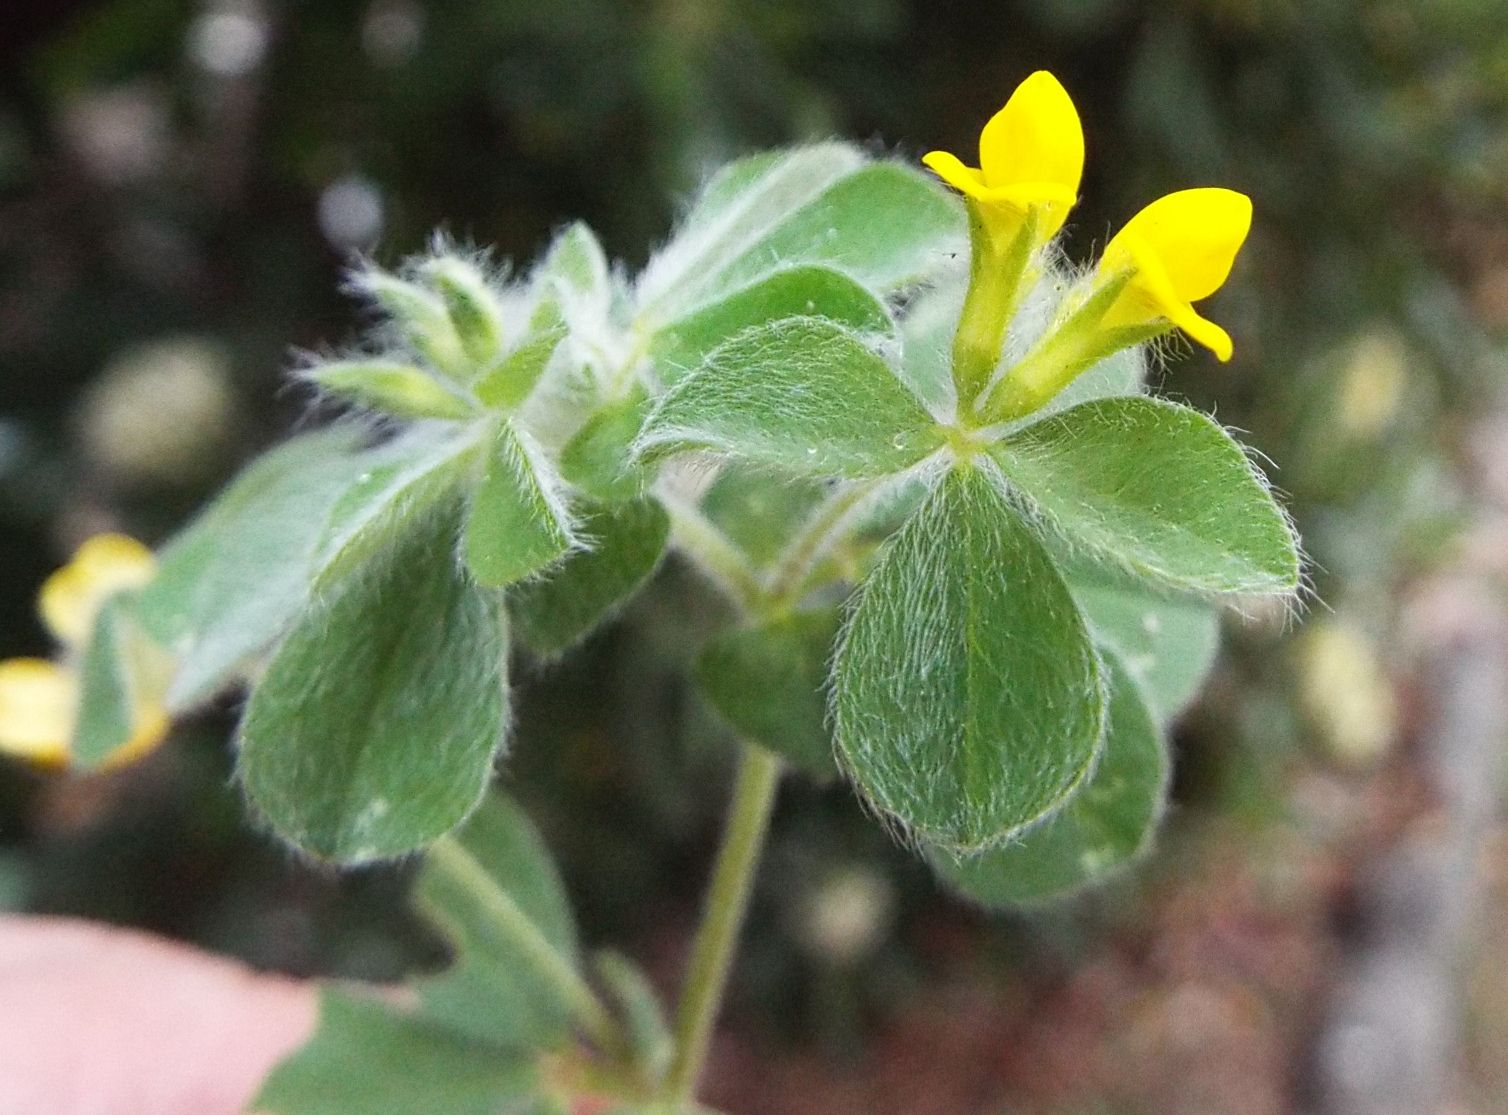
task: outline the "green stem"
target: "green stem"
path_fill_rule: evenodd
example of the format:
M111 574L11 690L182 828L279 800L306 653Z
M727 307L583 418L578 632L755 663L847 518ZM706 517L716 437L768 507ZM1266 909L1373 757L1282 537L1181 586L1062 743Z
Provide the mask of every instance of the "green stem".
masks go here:
M491 920L497 931L514 945L530 967L552 985L584 1033L603 1051L613 1053L620 1051L623 1045L617 1022L574 965L555 948L533 921L454 836L445 836L431 846L428 853L430 862L472 897Z
M1080 303L1043 335L1032 349L992 388L979 408L986 425L1019 419L1044 406L1096 360L1161 333L1162 329L1103 329L1100 323L1133 276L1125 271L1097 280Z
M722 842L694 944L675 1026L675 1056L665 1084L666 1098L678 1106L691 1098L705 1061L714 1023L722 1000L738 938L748 909L753 877L760 857L782 768L779 758L756 745L745 743Z
M657 493L670 518L673 543L730 596L736 604L746 612L754 611L763 599L764 591L755 572L741 553L715 525L711 523L693 503L670 492L662 486Z
M1008 244L1001 246L973 199L969 199L971 253L969 282L953 346L953 377L957 394L959 422L968 423L973 415L973 405L992 379L1001 355L1006 332L1026 285L1040 220L1037 206L1030 209Z
M878 481L857 481L841 488L814 510L796 537L786 548L777 563L769 581L769 611L776 612L797 602L814 568L850 515L877 488Z

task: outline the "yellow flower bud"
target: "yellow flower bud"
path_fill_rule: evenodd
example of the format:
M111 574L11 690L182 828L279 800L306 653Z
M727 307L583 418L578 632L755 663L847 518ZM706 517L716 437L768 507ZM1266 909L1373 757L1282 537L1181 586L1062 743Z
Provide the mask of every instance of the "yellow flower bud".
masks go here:
M69 748L79 696L78 680L74 672L46 659L18 658L0 662L0 750L46 768L61 768L68 764Z
M135 539L118 534L103 534L85 541L69 563L46 580L38 597L41 618L65 651L62 662L27 657L0 661L0 753L16 756L45 769L63 769L71 764L71 746L81 698L81 682L74 664L90 639L100 609L113 595L143 587L152 577L156 565L151 551ZM171 724L160 694L138 693L130 738L107 758L102 770L126 765L156 748L166 736Z
M78 647L88 639L101 606L116 593L141 588L150 580L156 567L152 552L137 540L121 534L101 534L88 539L78 549L69 563L51 575L43 584L38 601L41 618L53 635L68 648Z

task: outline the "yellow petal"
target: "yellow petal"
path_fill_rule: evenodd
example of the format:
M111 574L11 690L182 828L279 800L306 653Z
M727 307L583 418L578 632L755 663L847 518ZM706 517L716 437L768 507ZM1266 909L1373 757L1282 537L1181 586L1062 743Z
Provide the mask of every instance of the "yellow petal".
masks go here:
M109 597L119 592L144 586L152 577L156 563L150 550L135 539L119 534L102 534L89 539L81 545L69 563L57 571L44 582L39 597L39 610L44 623L59 641L70 647L80 646L89 636L99 609Z
M922 162L951 186L963 193L974 196L984 189L984 183L979 170L966 165L955 155L942 151L932 151L923 156Z
M1247 195L1223 188L1197 188L1172 193L1153 202L1136 214L1106 246L1101 266L1113 269L1132 261L1143 265L1148 255L1159 262L1171 290L1182 303L1196 302L1214 293L1225 282L1251 227L1252 205Z
M17 756L44 766L66 766L79 693L77 677L70 671L48 660L28 658L0 661L0 752Z
M1079 189L1084 161L1084 138L1078 114L1069 95L1055 77L1045 71L1037 71L1019 85L1006 104L985 126L980 135L980 168L984 186L995 188L1028 183L1050 183L1069 203L1052 207L1052 232L1060 227Z
M137 710L132 736L128 741L112 753L98 769L102 771L114 770L132 763L153 752L168 737L171 721L166 711L159 703L142 707Z
M1185 307L1175 316L1170 316L1170 321L1191 338L1212 351L1222 363L1229 361L1233 354L1233 342L1228 332L1216 323L1202 316L1191 307Z

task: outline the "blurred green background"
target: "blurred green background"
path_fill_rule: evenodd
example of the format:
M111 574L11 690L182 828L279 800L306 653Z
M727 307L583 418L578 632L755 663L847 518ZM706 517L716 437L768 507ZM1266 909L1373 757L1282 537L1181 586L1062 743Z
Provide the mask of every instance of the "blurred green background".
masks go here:
M1018 80L1037 67L1055 71L1081 106L1090 158L1067 249L1081 260L1143 202L1182 186L1228 184L1254 196L1256 231L1214 314L1238 339L1231 365L1194 353L1159 372L1162 389L1213 410L1270 459L1310 548L1313 589L1304 618L1258 614L1234 624L1215 683L1179 728L1177 805L1156 859L1109 889L1047 910L989 919L955 904L839 790L792 785L783 800L709 1096L741 1112L1268 1113L1323 1102L1328 997L1365 932L1364 896L1374 860L1440 812L1420 773L1418 668L1442 575L1499 586L1508 553L1508 420L1500 417L1508 311L1508 10L1502 0L1027 0L975 5L866 0L9 0L0 43L0 657L48 652L32 609L36 586L84 535L111 527L160 541L256 450L324 416L283 375L296 350L338 346L362 320L338 288L355 252L392 264L440 228L525 264L567 219L584 218L628 267L641 264L700 180L722 160L768 145L842 134L910 159L935 146L963 153ZM339 877L303 866L254 830L228 780L231 703L184 724L148 764L79 783L0 766L0 909L77 914L148 928L295 973L387 978L441 958L403 908L403 868ZM594 939L625 946L672 987L716 832L728 744L680 680L694 639L719 620L713 595L672 566L626 616L562 666L524 669L518 743L505 775L542 820ZM1472 972L1449 1061L1467 1110L1508 1111L1508 963L1489 939L1449 961ZM1486 831L1473 884L1481 925L1508 911L1507 839Z

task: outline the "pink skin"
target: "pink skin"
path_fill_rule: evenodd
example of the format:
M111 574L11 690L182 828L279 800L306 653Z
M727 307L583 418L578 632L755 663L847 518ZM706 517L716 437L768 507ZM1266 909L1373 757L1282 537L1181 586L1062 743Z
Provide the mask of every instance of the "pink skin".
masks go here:
M311 1034L318 1013L314 985L257 973L233 961L138 933L70 919L0 916L0 1112L46 1112L50 1115L240 1115L270 1068Z

